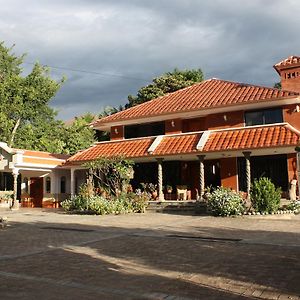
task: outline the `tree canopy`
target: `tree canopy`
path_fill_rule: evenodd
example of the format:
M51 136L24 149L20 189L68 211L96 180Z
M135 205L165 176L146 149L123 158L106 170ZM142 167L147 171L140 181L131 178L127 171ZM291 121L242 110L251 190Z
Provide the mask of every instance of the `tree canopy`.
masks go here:
M80 117L76 117L74 121L69 126L65 125L63 121L56 119L57 112L49 106L50 101L56 94L62 85L65 79L55 80L50 77L50 72L49 68L42 66L38 63L34 65L29 75L23 76L22 65L25 55L18 56L12 53L14 47L6 48L3 42L0 45L0 140L8 143L11 147L45 151L56 153L62 153L73 154L80 150L87 148L95 141L94 136L94 132L88 125L95 117L90 114L86 114Z
M0 43L0 99L1 103L0 108L0 135L1 141L7 142L11 147L18 147L29 146L31 140L41 144L41 146L32 145L30 148L40 148L37 150L45 150L42 142L49 131L47 128L51 125L61 125L55 119L56 112L48 106L50 99L53 98L59 89L64 79L56 81L50 77L49 69L36 63L30 73L26 76L22 76L22 70L20 66L23 61L24 55L19 57L12 53L12 48L6 48L3 43ZM60 152L61 148L56 150Z
M94 120L95 116L89 113L87 113L79 117L75 117L75 119L70 126L66 126L65 133L65 141L64 152L68 154L74 154L80 150L84 150L90 146L95 142L95 134L94 130L89 127L89 124Z
M204 77L201 69L183 70L175 69L171 72L167 72L160 76L153 79L152 83L139 89L136 96L130 95L128 97L128 102L125 107L128 108L142 103L164 95L192 85L198 82L203 81Z

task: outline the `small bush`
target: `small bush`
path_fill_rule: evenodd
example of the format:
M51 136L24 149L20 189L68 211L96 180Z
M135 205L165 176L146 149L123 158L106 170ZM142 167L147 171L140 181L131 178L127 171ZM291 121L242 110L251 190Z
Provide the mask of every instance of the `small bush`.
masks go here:
M271 181L271 180L265 177L263 177L258 180L255 180L252 184L250 193L252 205L256 212L266 212L270 213L275 212L277 211L280 205L281 194L281 190L280 188L276 188L275 186Z
M207 199L208 203L208 208L214 215L221 216L237 215L242 214L245 210L245 206L243 200L243 199L240 194L227 188L221 187L219 187L213 191L206 194Z
M95 214L101 215L108 214L120 214L134 212L144 212L147 204L148 198L143 194L139 195L132 193L122 193L117 196L110 199L105 198L101 196L97 195L86 197L82 195L77 195L70 198L66 200L61 203L62 207L67 211L72 211L80 213Z
M293 202L289 204L285 207L285 210L297 211L300 210L300 201L297 201Z

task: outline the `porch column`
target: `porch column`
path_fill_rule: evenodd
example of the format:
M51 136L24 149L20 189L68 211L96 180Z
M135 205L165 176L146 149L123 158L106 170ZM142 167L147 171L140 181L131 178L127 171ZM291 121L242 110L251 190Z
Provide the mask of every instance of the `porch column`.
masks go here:
M250 197L251 180L251 169L250 158L251 152L249 151L245 151L247 152L243 152L244 158L245 156L246 164L246 186L247 198L249 201Z
M75 170L76 169L72 168L70 170L71 175L70 180L70 190L71 196L74 196L75 194Z
M159 158L157 159L158 167L158 200L160 201L164 201L165 199L164 200L163 187L163 171L162 166L163 158Z
M19 173L19 169L15 168L12 171L14 182L13 189L14 187L13 199L11 207L11 209L19 209L19 206L17 202L17 190L18 186L17 185L17 181Z
M50 189L50 193L51 193L53 197L55 197L57 193L56 190L57 190L56 185L56 179L57 179L55 174L54 172L56 171L52 170L50 174L51 182Z
M205 155L197 155L199 161L199 165L200 169L199 170L199 193L197 201L198 200L202 200L203 198L205 187L205 178L204 167L204 163Z

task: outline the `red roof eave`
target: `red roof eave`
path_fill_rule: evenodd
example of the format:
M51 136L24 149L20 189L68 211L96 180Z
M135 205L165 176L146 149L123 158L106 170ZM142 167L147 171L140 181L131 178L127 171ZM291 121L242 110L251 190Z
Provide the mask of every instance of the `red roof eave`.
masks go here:
M197 149L198 144L203 132L198 132L168 135L163 136L160 142L153 152L149 153L149 149L155 139L154 137L133 139L117 141L112 141L99 143L88 149L75 155L68 160L66 165L73 164L81 164L98 158L102 156L109 156L122 155L134 159L152 157L182 155L195 154L214 152L235 151L239 151L268 148L272 148L296 146L300 141L300 132L287 123L258 126L214 130L210 131L207 139L202 149Z

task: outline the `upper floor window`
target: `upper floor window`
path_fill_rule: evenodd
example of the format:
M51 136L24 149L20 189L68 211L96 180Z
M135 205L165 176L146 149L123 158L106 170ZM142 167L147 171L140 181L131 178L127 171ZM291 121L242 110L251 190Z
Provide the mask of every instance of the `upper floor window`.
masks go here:
M165 123L163 122L157 122L153 123L149 123L145 124L133 125L125 126L125 139L141 137L152 136L164 135L165 131Z
M281 123L283 122L282 109L280 108L276 108L274 109L269 109L254 111L245 112L245 122L246 126L260 125L267 124L277 123Z

